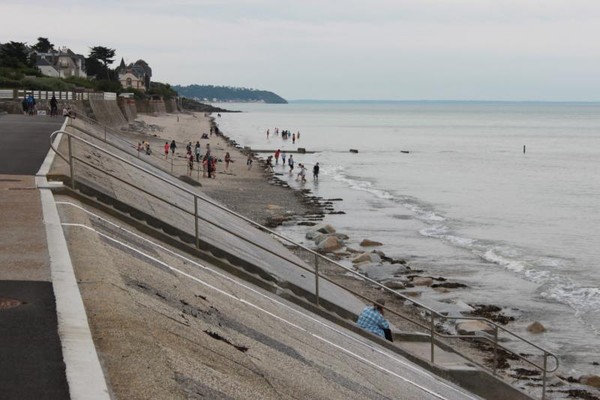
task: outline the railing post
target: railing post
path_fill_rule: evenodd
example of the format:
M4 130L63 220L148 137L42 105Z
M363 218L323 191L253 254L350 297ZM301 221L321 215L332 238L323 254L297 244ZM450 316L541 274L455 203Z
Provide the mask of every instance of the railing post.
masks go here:
M498 328L495 324L494 326L494 345L493 364L493 374L496 375L497 373L497 354L498 334Z
M171 175L173 172L174 156L174 152L172 152L171 163Z
M548 354L545 350L544 352L543 367L543 375L542 380L543 384L542 389L542 400L545 400L546 383L547 373L546 374L547 368L547 358Z
M433 311L430 311L431 318L430 325L431 348L431 363L433 364L435 363L434 354L435 343L434 338L434 316Z
M316 301L316 305L319 306L320 299L319 292L319 274L318 257L319 256L315 255L315 291Z
M194 195L194 209L195 229L195 238L196 248L200 248L199 234L198 219L198 197Z
M71 187L74 191L75 188L74 171L74 162L72 154L72 140L70 135L68 135L68 144L69 158L69 162L71 181Z
M105 125L104 130L104 142L108 141L107 140L107 128Z

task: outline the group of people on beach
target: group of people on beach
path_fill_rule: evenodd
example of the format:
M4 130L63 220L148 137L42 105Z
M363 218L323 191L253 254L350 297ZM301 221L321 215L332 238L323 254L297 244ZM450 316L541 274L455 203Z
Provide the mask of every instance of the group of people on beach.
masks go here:
M191 141L186 145L186 152L187 172L188 176L191 176L195 163L203 165L202 166L203 177L212 178L216 178L217 162L222 161L211 153L210 143L206 143L206 150L204 154L202 153L200 141L196 141L194 146ZM166 140L164 147L165 160L169 159L169 153L174 160L177 144L174 139L170 143ZM230 162L231 163L235 162L228 151L224 156L225 166L225 172L229 171ZM144 145L139 144L137 145L143 147L137 151L144 151L144 147L147 142L144 142ZM150 152L146 151L146 154L151 154L151 149ZM211 133L213 130L211 127Z
M272 156L267 157L267 169L272 173L273 169L272 159L275 158L275 165L279 165L279 159L282 158L282 166L285 167L286 163L286 152L280 150L282 149L277 149ZM298 166L300 169L297 176L296 181L306 182L306 166L299 162ZM292 175L295 165L295 161L293 155L289 155L289 158L287 158L287 164L289 168L289 174ZM320 171L320 167L318 161L313 167L313 180L318 182L318 176Z
M292 133L291 131L287 130L282 130L281 133L281 137L283 140L287 140L289 138L293 139L292 140L292 144L295 144L296 140L300 140L300 130L296 133ZM278 127L274 128L274 136L279 136L280 132ZM266 134L267 139L269 139L270 133L270 129L267 129Z

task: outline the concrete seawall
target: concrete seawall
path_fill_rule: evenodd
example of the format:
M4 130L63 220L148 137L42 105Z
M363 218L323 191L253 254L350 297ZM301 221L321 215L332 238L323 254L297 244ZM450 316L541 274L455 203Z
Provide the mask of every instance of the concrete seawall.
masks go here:
M127 124L127 120L121 111L116 101L104 100L90 100L90 105L93 112L94 116L100 123L110 127L119 127Z

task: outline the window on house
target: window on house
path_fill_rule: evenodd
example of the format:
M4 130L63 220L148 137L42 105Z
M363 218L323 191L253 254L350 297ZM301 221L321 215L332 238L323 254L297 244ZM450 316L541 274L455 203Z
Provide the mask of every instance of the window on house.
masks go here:
M127 78L126 81L126 86L128 87L132 87L132 80L131 78Z

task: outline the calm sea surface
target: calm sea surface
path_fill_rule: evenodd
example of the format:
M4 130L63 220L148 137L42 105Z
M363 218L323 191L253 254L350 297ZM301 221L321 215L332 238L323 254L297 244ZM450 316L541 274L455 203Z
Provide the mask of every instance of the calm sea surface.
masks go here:
M329 215L325 221L351 236L354 242L367 238L383 242L383 251L389 256L409 259L412 266L468 285L469 289L438 295L437 300L500 305L517 318L512 328L561 355L564 373L600 372L590 364L600 358L600 103L399 102L297 102L285 105L232 104L225 108L245 111L237 114L223 114L217 121L222 130L241 144L257 149L288 150L302 147L319 153L293 156L308 167L306 188L325 198L344 198L335 207L346 215ZM301 133L295 145L273 134L275 127ZM549 329L541 336L529 336L524 328L536 319ZM304 228L283 227L285 234L303 242ZM319 183L313 182L311 170L316 161L322 166ZM292 177L283 176L294 186L299 186ZM350 153L348 149L358 149L358 154ZM275 172L284 172L280 165Z

